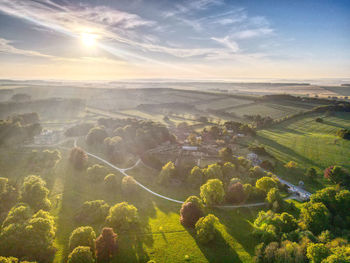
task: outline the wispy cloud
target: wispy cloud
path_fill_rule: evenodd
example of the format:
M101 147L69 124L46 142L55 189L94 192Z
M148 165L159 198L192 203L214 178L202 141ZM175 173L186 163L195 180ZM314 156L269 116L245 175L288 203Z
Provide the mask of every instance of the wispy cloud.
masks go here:
M0 38L0 53L9 54L21 55L26 56L34 57L53 58L53 56L45 54L35 51L22 49L17 48L12 45L11 41L8 40L3 38Z
M229 36L227 36L223 38L218 38L212 37L211 39L219 43L228 48L233 52L237 52L239 50L239 46L238 46L237 42L236 42L232 40L230 40Z

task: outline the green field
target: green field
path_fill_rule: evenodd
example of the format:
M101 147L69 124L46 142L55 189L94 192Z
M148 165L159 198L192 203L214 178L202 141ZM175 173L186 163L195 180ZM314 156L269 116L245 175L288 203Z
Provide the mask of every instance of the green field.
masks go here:
M331 165L341 165L350 170L350 141L341 139L336 136L336 131L342 128L350 128L350 113L338 113L334 116L324 118L324 123L318 123L314 120L318 115L313 115L306 117L302 117L288 121L269 129L258 132L258 139L259 143L264 144L269 152L279 161L283 164L292 160L298 163L300 169L289 178L295 182L303 178L302 174L304 170L310 167L316 167L320 174L327 167ZM278 172L282 176L288 172L279 165ZM318 188L318 184L313 184L311 188ZM322 179L320 182L325 183Z

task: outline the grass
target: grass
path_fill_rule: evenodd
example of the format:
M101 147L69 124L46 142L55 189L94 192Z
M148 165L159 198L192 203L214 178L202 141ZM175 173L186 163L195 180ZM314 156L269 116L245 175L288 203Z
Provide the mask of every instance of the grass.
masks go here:
M287 176L291 181L298 182L298 180L303 179L304 170L310 167L315 167L320 174L327 167L331 165L341 165L348 169L350 168L350 141L341 139L336 136L336 131L341 128L350 128L350 116L346 113L337 113L335 116L325 117L323 123L317 123L314 119L319 115L311 115L284 122L270 129L264 130L258 132L258 142L265 145L267 150L280 162L277 168L277 173L282 176ZM286 170L282 165L292 160L298 163L298 169L292 172ZM309 189L314 190L318 189L328 183L320 178L319 183L310 183L306 182Z

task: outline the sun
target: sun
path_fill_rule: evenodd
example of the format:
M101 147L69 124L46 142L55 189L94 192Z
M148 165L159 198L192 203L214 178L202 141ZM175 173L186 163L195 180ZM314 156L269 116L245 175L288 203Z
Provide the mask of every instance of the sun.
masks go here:
M81 40L84 46L88 47L89 48L94 47L96 45L98 37L98 35L90 33L85 32L81 34Z

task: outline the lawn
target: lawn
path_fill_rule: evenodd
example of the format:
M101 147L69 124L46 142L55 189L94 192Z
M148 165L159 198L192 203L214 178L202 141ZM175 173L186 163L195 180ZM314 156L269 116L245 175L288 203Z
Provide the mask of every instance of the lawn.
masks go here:
M319 123L314 120L319 115L313 115L299 118L284 122L270 129L259 131L257 141L265 145L267 150L281 163L277 168L278 172L281 176L286 175L292 181L296 182L303 178L303 174L304 170L310 167L316 167L320 175L326 167L333 165L341 165L350 170L350 141L341 139L336 136L336 131L342 128L350 128L350 114L346 113L338 113L333 116L327 117L323 117L325 122ZM299 170L291 173L285 170L281 165L292 160L298 163ZM314 183L308 185L312 190L317 189L327 182L320 178L320 184Z
M254 248L257 243L250 234L252 229L251 223L259 211L255 209L223 210L216 209L207 212L215 214L221 222L216 225L218 231L215 242L205 246L197 243L194 231L184 228L179 221L179 214L180 204L172 203L154 196L140 188L138 193L134 196L124 196L118 188L114 193L106 192L102 184L93 184L86 180L85 171L79 172L71 168L66 158L66 153L62 152L65 157L60 161L55 170L56 179L50 188L52 201L54 205L52 211L57 220L57 233L55 244L58 249L55 256L54 263L61 263L66 262L68 241L70 233L81 224L74 220L76 212L85 201L102 199L111 205L124 201L131 203L137 207L140 217L140 227L119 235L119 251L112 262L146 262L151 259L157 262L185 262L185 256L189 255L189 262L251 262L254 254ZM158 172L141 166L127 172L154 190L167 196L183 200L191 194L198 194L197 190L180 186L163 188L153 182ZM98 236L104 224L92 225ZM89 158L90 165L96 162L93 158ZM60 197L59 202L56 197Z

